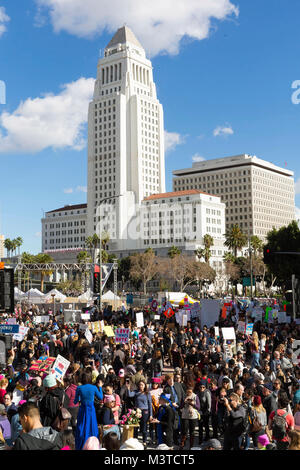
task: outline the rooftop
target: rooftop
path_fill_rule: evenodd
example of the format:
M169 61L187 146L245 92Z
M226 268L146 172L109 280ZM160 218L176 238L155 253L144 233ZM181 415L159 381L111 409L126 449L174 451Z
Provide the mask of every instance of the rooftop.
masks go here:
M85 209L87 208L87 204L85 202L85 204L67 205L61 208L56 209L51 211L48 211L47 214L56 212L67 211L75 210L80 209Z
M195 189L191 189L193 190L187 190L171 192L156 194L151 195L145 198L144 197L144 201L148 201L152 200L168 198L185 196L202 194L211 196L216 197L220 197Z
M143 47L129 27L125 26L124 26L120 28L119 28L109 43L106 47L106 49L109 49L120 44L124 44L128 42L135 45L140 48L143 49Z

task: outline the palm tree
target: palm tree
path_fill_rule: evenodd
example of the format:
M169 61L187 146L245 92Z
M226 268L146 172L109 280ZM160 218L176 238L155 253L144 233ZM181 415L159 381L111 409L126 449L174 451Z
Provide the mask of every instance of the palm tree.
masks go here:
M229 229L225 234L225 246L226 246L231 249L235 258L237 257L237 251L242 249L243 247L247 245L247 235L243 233L238 225L235 225Z
M255 235L251 236L250 243L252 248L254 252L254 256L256 257L258 253L259 254L263 252L263 242L258 236Z
M77 257L77 261L79 264L83 264L92 263L92 259L90 255L87 251L82 251L78 253ZM86 288L87 282L87 274L88 272L86 268L84 268L83 273L83 277L81 273L81 284L83 280L83 284L84 283L83 287Z
M4 242L4 245L7 251L7 257L10 257L11 252L13 249L13 243L11 239L7 238L6 238Z
M22 246L23 242L22 236L21 238L20 236L16 238L16 240L18 251L19 256L20 254L20 247Z
M49 255L46 253L40 253L34 257L34 262L38 264L45 264L53 262L53 258ZM43 271L39 271L41 275L41 292L43 292L44 288L44 277L52 274L52 271L50 270L47 270Z
M21 259L21 263L24 264L31 264L35 262L35 256L29 253L25 252L23 252ZM23 290L25 291L26 290L25 285L27 280L27 290L29 290L30 278L30 271L25 271L23 272L24 278L24 286Z
M173 246L169 248L168 253L169 258L171 258L171 259L181 254L181 250L177 247L173 245Z
M109 233L105 231L106 232L102 232L101 237L101 242L102 248L104 251L107 247L107 245L110 239L110 237Z
M208 234L207 234L203 236L204 248L204 255L205 263L209 263L209 260L211 256L211 252L210 249L214 244L214 240L212 236Z
M197 248L199 249L195 250L195 254L199 261L203 258L205 257L205 249L203 248Z

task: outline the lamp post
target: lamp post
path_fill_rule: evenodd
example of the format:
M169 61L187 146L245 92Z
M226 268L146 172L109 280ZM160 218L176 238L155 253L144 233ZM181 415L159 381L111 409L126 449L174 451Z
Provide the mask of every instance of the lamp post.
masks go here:
M100 216L100 209L99 211L99 243L100 247L99 260L99 282L100 286L99 293L99 301L98 305L99 311L100 313L102 309L102 245L101 231ZM112 197L103 198L99 203L99 209L103 202L117 198L122 196L121 193L120 195L110 196Z

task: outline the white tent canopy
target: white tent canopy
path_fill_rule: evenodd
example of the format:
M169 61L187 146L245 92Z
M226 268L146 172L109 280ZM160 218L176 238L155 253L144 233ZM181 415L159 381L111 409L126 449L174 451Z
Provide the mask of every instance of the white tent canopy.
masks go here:
M91 289L88 289L86 292L79 296L78 297L78 301L81 302L87 302L93 299L93 293Z
M55 299L57 299L61 302L62 302L66 299L66 295L65 295L57 290L58 289L52 289L46 296L45 294L44 300L47 301L53 301L53 295L55 295Z
M29 296L38 297L42 297L40 298L44 297L44 294L42 292L35 288L31 288L30 290L25 293L26 298L27 297Z
M14 290L14 295L16 300L19 300L26 294L23 292L19 289L18 288L18 287L15 287Z
M32 303L42 303L44 299L44 294L37 289L33 288L32 288L22 296L22 300L26 300Z
M102 297L102 300L105 301L105 300L107 301L122 300L117 295L115 296L113 292L110 289L109 291L105 293Z

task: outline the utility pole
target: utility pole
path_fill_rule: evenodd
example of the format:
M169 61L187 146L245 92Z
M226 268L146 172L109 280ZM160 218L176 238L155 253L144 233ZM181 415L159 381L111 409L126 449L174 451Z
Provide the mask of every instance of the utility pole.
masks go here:
M248 232L249 248L250 266L250 278L251 288L250 297L252 300L253 294L253 268L252 257L252 253L251 240L250 231Z

